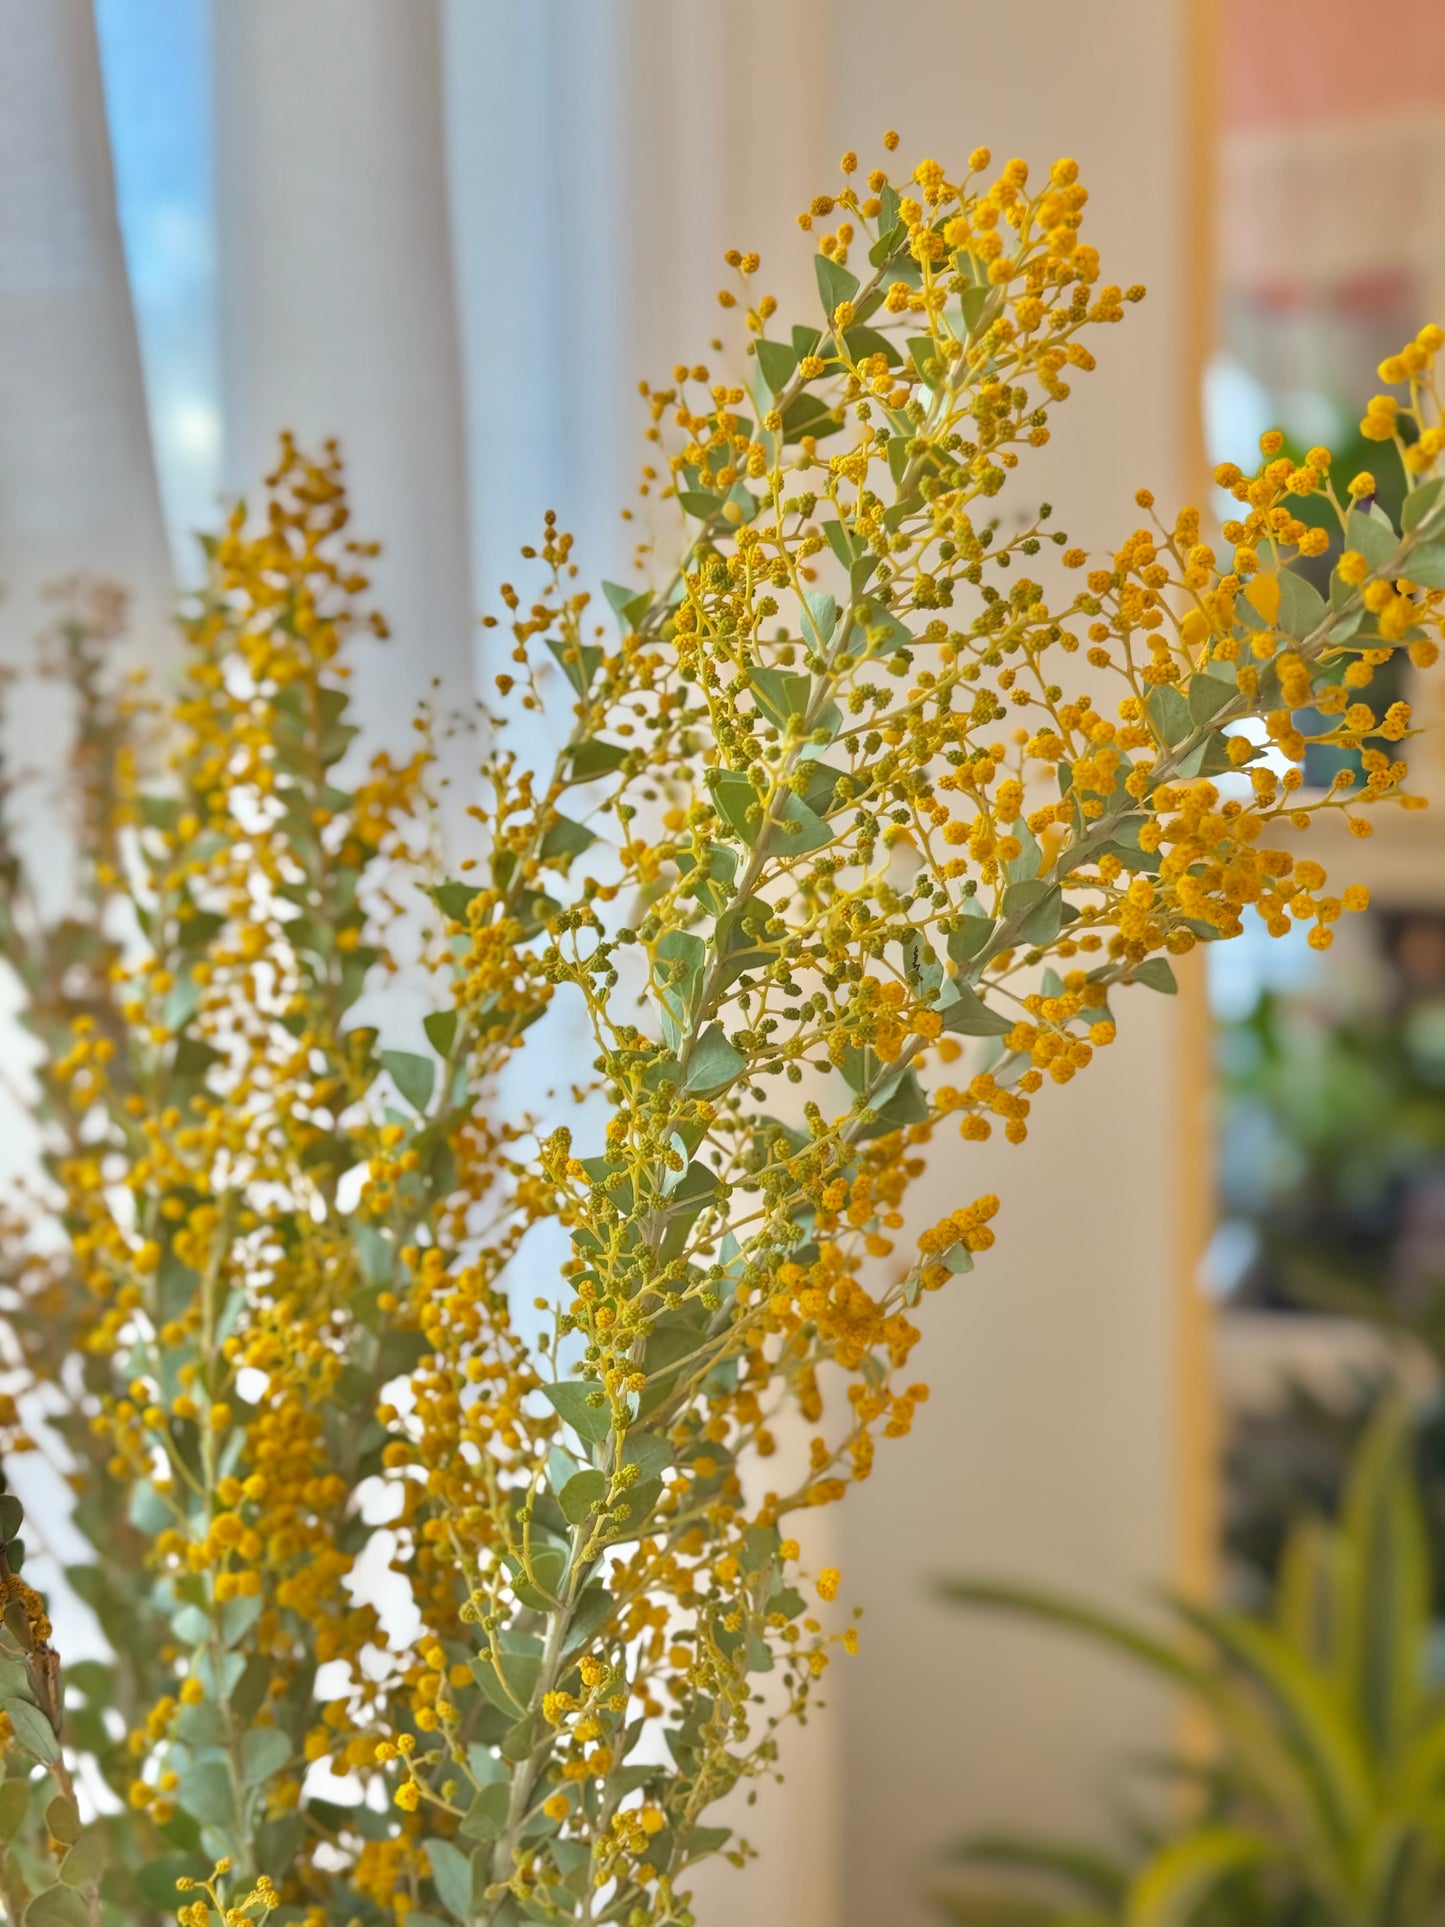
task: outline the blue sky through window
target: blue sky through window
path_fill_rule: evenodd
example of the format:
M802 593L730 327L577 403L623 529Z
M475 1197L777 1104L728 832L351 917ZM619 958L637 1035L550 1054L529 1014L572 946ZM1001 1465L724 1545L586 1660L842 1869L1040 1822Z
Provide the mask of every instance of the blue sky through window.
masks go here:
M220 492L222 443L216 289L212 100L208 0L95 0L119 217L140 338L154 451L172 548L182 580L196 575L194 531L214 524Z

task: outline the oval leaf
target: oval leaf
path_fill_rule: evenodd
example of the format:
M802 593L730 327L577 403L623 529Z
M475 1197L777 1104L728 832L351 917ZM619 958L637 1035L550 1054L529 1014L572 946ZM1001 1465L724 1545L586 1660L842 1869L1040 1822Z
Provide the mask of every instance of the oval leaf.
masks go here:
M73 1802L64 1795L57 1795L47 1806L45 1817L47 1827L53 1839L68 1847L74 1845L80 1836L82 1829L79 1813Z
M740 1075L746 1067L746 1059L727 1039L720 1025L714 1023L703 1033L690 1059L684 1086L689 1092L706 1093L722 1089Z
M596 1406L588 1402L596 1389L588 1384L574 1381L562 1381L542 1386L541 1390L554 1408L579 1437L592 1444L599 1444L609 1436L611 1429L611 1411L606 1402Z
M289 1736L277 1728L255 1728L246 1734L242 1746L243 1775L247 1786L254 1786L282 1770L292 1756L293 1746Z
M205 1760L191 1767L181 1777L177 1795L179 1805L196 1820L204 1824L229 1828L236 1824L234 1796L229 1770L224 1762L219 1760Z
M558 1502L568 1522L575 1525L590 1517L608 1493L609 1477L599 1470L590 1469L579 1472L564 1485L558 1496Z
M90 1916L87 1904L75 1890L62 1884L47 1889L36 1895L27 1906L24 1915L24 1927L90 1927Z
M104 1837L93 1829L83 1835L67 1852L60 1866L60 1879L66 1886L77 1889L89 1887L98 1883L106 1861Z
M432 1840L426 1843L434 1883L439 1899L459 1921L470 1922L473 1916L473 1860L449 1842Z
M1301 639L1309 635L1325 617L1327 609L1323 596L1302 576L1287 569L1281 571L1279 578L1279 599L1278 626L1292 637Z
M24 1778L9 1778L0 1783L0 1845L7 1844L15 1835L23 1824L28 1810L29 1794L29 1784Z
M1178 984L1171 966L1166 959L1157 957L1148 959L1134 968L1130 981L1139 983L1164 994L1172 995L1177 994Z
M27 1700L11 1697L0 1703L0 1709L8 1715L18 1743L35 1758L47 1765L59 1758L59 1745L49 1722L39 1710Z
M850 271L825 255L815 255L815 269L819 291L825 313L831 322L840 304L852 301L859 291L859 281Z
M796 368L798 357L790 345L775 341L760 339L755 343L755 353L762 376L772 394L777 397L784 391Z
M952 987L956 994L946 1005L940 1002L939 1011L945 1030L971 1036L1004 1036L1013 1028L1014 1020L989 1007L969 985L955 981Z
M419 1113L424 1113L434 1085L435 1067L433 1060L412 1053L388 1050L381 1053L381 1061L403 1098Z
M1445 478L1436 478L1413 489L1406 498L1401 515L1401 528L1407 533L1413 532L1440 504L1442 496L1445 492Z

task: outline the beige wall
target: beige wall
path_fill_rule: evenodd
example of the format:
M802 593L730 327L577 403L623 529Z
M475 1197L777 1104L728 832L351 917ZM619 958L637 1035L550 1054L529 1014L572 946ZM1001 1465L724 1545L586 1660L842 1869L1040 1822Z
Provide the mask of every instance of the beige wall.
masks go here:
M961 1571L1023 1575L1132 1605L1179 1567L1180 1227L1194 1202L1180 1192L1179 1118L1184 1029L1176 1003L1141 989L1119 999L1120 1041L1071 1087L1040 1093L1028 1144L941 1147L923 1219L990 1188L1003 1197L997 1249L929 1305L919 1366L934 1392L911 1437L880 1452L874 1479L842 1508L838 1529L846 1588L865 1605L862 1651L834 1688L843 1777L843 1921L850 1927L930 1919L921 1897L939 1845L981 1824L1045 1830L1096 1825L1107 1804L1108 1770L1126 1748L1163 1745L1171 1736L1171 1710L1130 1673L1065 1641L944 1608L927 1596L932 1576ZM891 121L915 144L951 159L978 141L1038 164L1072 153L1091 192L1088 225L1110 278L1147 283L1150 297L1099 349L1099 368L1058 415L1044 489L1085 544L1114 546L1140 520L1132 492L1146 483L1168 504L1192 493L1190 184L1195 23L1184 0L1057 0L1015 10L941 0L900 10L934 58L890 60L887 73L848 64L835 108L837 146ZM868 9L854 0L834 11L840 39L867 33Z

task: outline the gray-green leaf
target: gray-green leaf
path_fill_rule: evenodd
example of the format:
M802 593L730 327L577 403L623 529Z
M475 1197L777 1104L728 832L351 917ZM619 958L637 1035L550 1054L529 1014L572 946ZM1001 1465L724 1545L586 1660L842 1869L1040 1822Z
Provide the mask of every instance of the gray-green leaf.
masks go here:
M480 1788L465 1819L461 1823L459 1832L468 1839L487 1840L495 1838L504 1826L509 1806L510 1786L506 1780L498 1780ZM417 1919L416 1914L408 1915L408 1926Z
M60 1757L58 1741L48 1721L38 1708L28 1701L17 1697L4 1699L0 1707L9 1717L17 1742L37 1760L47 1765Z
M838 606L835 598L827 593L811 591L806 594L802 622L805 638L813 649L821 652L831 638L838 621Z
M23 1824L28 1810L29 1792L29 1782L22 1778L9 1778L0 1783L0 1845L8 1843L15 1835Z
M46 1825L53 1839L67 1847L74 1845L80 1837L82 1830L79 1813L76 1806L67 1796L60 1794L49 1802L45 1815Z
M759 339L755 345L756 357L764 380L774 396L781 395L796 369L798 357L791 345L780 342Z
M720 1025L713 1022L700 1037L689 1062L684 1087L687 1091L704 1094L721 1089L732 1082L746 1067L746 1058L727 1039Z
M1036 880L1041 860L1041 851L1036 839L1024 821L1020 818L1012 827L1012 833L1021 844L1020 854L1006 864L1006 873L1011 885ZM1009 898L1005 896L1005 915L1009 914Z
M548 829L541 844L540 855L543 861L551 862L566 861L588 849L597 839L594 833L581 824L559 815Z
M424 1113L432 1092L435 1075L434 1060L413 1053L388 1050L381 1053L381 1061L402 1096L417 1113Z
M1434 541L1412 552L1402 570L1409 580L1421 586L1434 589L1445 588L1445 541Z
M83 1834L67 1852L60 1866L60 1879L67 1886L73 1888L85 1888L98 1882L106 1862L105 1838L97 1831L93 1829Z
M1060 885L1031 876L1011 885L1004 895L1003 906L1005 920L1013 923L1018 941L1038 945L1050 943L1059 935L1063 917L1063 899Z
M224 1602L220 1610L220 1627L223 1644L228 1647L235 1645L255 1623L260 1616L264 1603L259 1595L235 1598Z
M1192 722L1197 726L1207 723L1225 704L1238 694L1237 686L1209 673L1196 673L1189 682L1188 705Z
M1363 555L1372 570L1381 569L1388 564L1399 546L1398 539L1384 512L1374 509L1363 511L1357 508L1351 510L1347 517L1345 537L1347 546Z
M1195 722L1189 702L1174 684L1161 684L1154 688L1147 699L1146 706L1150 720L1164 746L1171 749L1191 733Z
M248 1786L254 1786L268 1779L285 1767L292 1755L293 1749L290 1737L277 1727L257 1727L246 1734L242 1744L242 1760L244 1780Z
M740 772L714 768L707 772L707 780L716 808L731 829L745 842L751 845L756 841L760 820L759 799L746 775Z
M780 798L774 809L774 823L767 848L786 857L810 854L827 846L833 839L833 833L825 819L816 813L800 796L787 792Z
M1301 639L1309 635L1325 616L1328 608L1322 596L1303 576L1287 569L1282 570L1278 579L1280 592L1278 626L1290 636Z
M459 882L444 882L436 887L432 894L439 908L446 917L456 922L465 923L469 906L473 900L481 894L480 886L474 886Z
M423 1019L423 1028L429 1040L440 1056L446 1057L450 1051L455 1035L458 1018L456 1008L434 1011Z
M564 1515L570 1524L578 1524L592 1515L607 1494L609 1483L608 1476L599 1470L590 1469L579 1472L564 1485L558 1495L558 1501Z
M755 702L767 718L781 728L785 727L789 718L806 712L812 689L812 680L808 675L756 666L750 671L749 682Z
M608 1438L611 1428L611 1411L605 1400L597 1406L588 1402L590 1398L597 1395L594 1387L578 1381L561 1381L542 1386L543 1394L578 1436L589 1443L598 1444Z
M89 1910L87 1904L73 1888L61 1884L41 1891L29 1902L24 1915L24 1927L89 1927Z
M236 1816L232 1784L228 1767L221 1760L204 1760L190 1768L182 1775L177 1792L179 1805L195 1819L203 1823L229 1828L236 1826Z
M960 967L965 966L983 950L991 938L995 927L992 920L981 913L973 915L966 911L947 936L947 949L950 960Z
M851 302L857 294L860 285L857 278L848 270L826 256L820 254L815 257L815 269L819 291L825 313L831 323L839 305L845 302Z
M179 1607L172 1620L172 1631L177 1640L188 1646L201 1646L209 1640L212 1630L210 1614L202 1607L188 1602Z
M471 1922L473 1915L473 1860L449 1842L430 1839L427 1846L433 1881L439 1898L451 1913L461 1922Z
M1436 478L1413 489L1407 497L1402 510L1401 523L1404 532L1411 533L1438 507L1445 490L1445 478Z
M986 1005L971 986L955 982L956 997L945 1006L940 1005L940 1012L945 1030L971 1036L1004 1036L1013 1028L1013 1020Z

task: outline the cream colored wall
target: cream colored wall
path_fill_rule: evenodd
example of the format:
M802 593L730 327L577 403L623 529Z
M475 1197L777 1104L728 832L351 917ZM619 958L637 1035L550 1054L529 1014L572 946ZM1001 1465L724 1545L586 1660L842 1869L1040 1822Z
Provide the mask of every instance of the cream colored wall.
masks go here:
M843 1923L923 1923L938 1847L967 1830L996 1823L1044 1831L1097 1826L1120 1755L1173 1738L1173 1711L1129 1672L1061 1640L959 1614L928 1597L933 1576L962 1571L1023 1575L1131 1606L1180 1566L1180 1229L1196 1208L1181 1180L1179 1079L1185 1065L1180 1006L1138 989L1118 1000L1119 1042L1069 1088L1041 1092L1026 1147L953 1145L937 1154L924 1219L989 1189L1004 1197L997 1249L927 1306L920 1368L934 1391L910 1438L881 1451L874 1478L842 1508L837 1529L846 1590L865 1605L862 1651L833 1688L842 1768ZM1099 349L1100 366L1057 416L1045 493L1068 510L1069 534L1090 546L1113 545L1140 521L1132 492L1146 483L1168 504L1191 492L1189 244L1195 20L1181 0L1056 0L1016 10L941 0L900 10L935 57L845 64L835 115L838 145L887 121L907 129L909 144L951 159L978 141L1038 164L1073 153L1092 192L1087 225L1111 279L1146 282L1150 298ZM871 10L852 0L833 15L841 42L866 32Z

